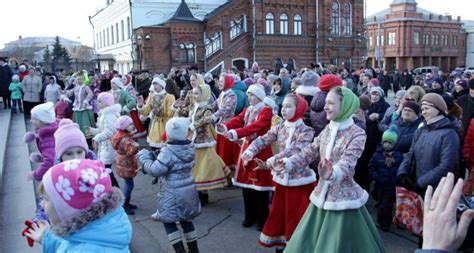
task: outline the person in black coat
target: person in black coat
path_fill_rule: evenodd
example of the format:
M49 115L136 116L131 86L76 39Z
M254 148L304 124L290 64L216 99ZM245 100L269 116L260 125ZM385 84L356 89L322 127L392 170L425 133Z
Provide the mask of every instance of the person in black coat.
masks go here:
M462 117L463 133L467 133L468 127L469 129L470 120L473 118L474 114L474 79L472 79L468 81L469 93L460 97L458 97L457 103L462 109Z
M410 88L413 84L414 83L412 75L409 73L407 69L405 69L402 73L400 81L401 81L401 86L406 90Z
M5 58L1 57L0 58L0 95L2 98L4 106L4 109L9 108L11 108L11 100L10 95L9 86L12 81L12 79L13 73L10 67L7 63Z
M391 84L392 80L390 76L386 70L384 70L382 74L380 76L380 85L383 90L384 90L385 96L386 98L388 94L388 92L391 88Z

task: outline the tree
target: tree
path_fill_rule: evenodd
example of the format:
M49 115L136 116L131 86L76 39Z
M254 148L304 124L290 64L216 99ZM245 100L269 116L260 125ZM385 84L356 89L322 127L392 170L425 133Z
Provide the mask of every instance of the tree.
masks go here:
M48 46L46 46L43 56L43 66L45 66L45 67L49 65L51 60L51 54ZM52 66L51 67L52 69Z
M56 36L55 41L53 45L52 58L53 56L53 64L52 71L54 72L57 65L61 62L63 63L61 64L64 69L68 69L70 68L70 64L71 58L66 48L61 45L59 40L59 36Z

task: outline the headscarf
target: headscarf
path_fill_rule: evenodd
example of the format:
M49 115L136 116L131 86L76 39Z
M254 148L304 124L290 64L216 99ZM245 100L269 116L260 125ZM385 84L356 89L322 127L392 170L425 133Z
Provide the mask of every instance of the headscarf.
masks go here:
M210 100L211 96L211 90L209 85L207 84L202 84L200 85L199 86L200 91L201 89L202 99L201 97L202 102L206 102Z
M302 96L298 95L296 95L297 100L296 103L296 108L294 116L290 119L287 121L291 122L294 122L302 118L308 107L308 103L307 102Z
M197 73L195 74L196 78L198 87L199 86L203 85L205 84L204 77L200 74Z
M360 101L358 97L349 89L341 86L340 88L342 93L341 103L340 108L340 112L339 116L333 121L339 122L342 122L350 118L357 110L360 106Z
M224 92L225 90L232 89L234 86L234 80L232 76L230 75L226 75L224 78L224 84L223 88Z

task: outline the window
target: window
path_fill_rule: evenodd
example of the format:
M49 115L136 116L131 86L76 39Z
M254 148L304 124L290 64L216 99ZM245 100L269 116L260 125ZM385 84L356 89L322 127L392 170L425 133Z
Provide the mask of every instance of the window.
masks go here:
M274 17L272 13L267 13L266 16L266 28L265 33L268 34L274 34Z
M296 14L293 19L294 23L294 32L293 30L294 35L302 35L302 19L300 15L298 14Z
M346 36L351 36L352 34L352 17L351 4L349 3L345 3L343 9L344 28L344 30L343 34Z
M107 46L106 45L106 35L105 28L102 32L103 42L103 47Z
M125 21L121 20L121 40L123 41L125 39L124 32L124 22Z
M286 34L284 35L288 34L288 18L287 14L281 14L280 17L280 34Z
M210 56L221 49L222 49L222 35L220 32L216 32L212 37L206 37L205 39L205 43L206 57L208 57Z
M452 44L453 46L457 46L458 38L458 36L453 36L452 40Z
M381 40L381 46L385 45L384 44L384 35L382 35L380 36Z
M424 45L429 45L430 43L429 39L430 40L429 34L424 34L424 39L423 39L424 41Z
M413 44L415 45L419 45L420 43L420 33L418 32L414 32L413 37Z
M389 32L388 35L388 45L395 45L396 43L396 33L394 32Z
M114 33L114 28L113 24L110 28L111 34L111 42L112 46L114 43L114 38L115 40Z
M384 44L384 36L382 35L378 36L377 37L377 46L383 46Z
M369 39L369 46L372 47L373 45L373 36L370 36Z
M116 42L117 44L120 40L119 39L119 28L118 23L115 24L116 32Z
M439 35L432 35L432 40L433 40L432 44L435 45L439 45Z
M333 2L332 7L332 34L337 35L339 35L339 17L340 19L339 10L339 3L337 2Z
M107 46L111 45L110 44L110 35L109 28L107 28Z
M246 32L246 20L245 15L242 15L239 19L231 21L230 35L230 39L232 40L237 37L241 34L245 32Z
M179 61L182 63L194 63L195 61L195 44L193 43L181 43L179 46Z
M130 17L127 17L127 37L125 38L130 39L131 35L131 30Z

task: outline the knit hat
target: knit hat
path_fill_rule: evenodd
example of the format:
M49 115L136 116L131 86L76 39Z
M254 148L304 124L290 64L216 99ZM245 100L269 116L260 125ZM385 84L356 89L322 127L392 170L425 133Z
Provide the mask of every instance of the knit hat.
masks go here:
M117 86L121 89L125 88L124 87L122 80L118 77L113 77L115 78L112 78L110 82L112 83L110 84L115 84Z
M170 140L187 140L188 130L190 122L188 118L180 117L174 117L167 122L165 127L167 139Z
M166 82L159 77L155 77L156 78L153 78L152 82L153 86L155 84L161 85L160 86L164 89L166 85Z
M371 104L371 101L369 97L365 95L361 95L359 98L360 104L360 108L365 111L369 109Z
M308 107L308 103L307 102L302 96L298 95L296 95L297 100L296 103L296 108L294 116L290 119L287 121L291 122L294 122L302 118Z
M232 89L234 86L234 80L232 76L230 75L226 75L224 78L224 83L223 90Z
M384 93L385 94L382 88L378 86L375 86L370 89L370 94L375 93L377 93L380 97L384 97Z
M444 82L442 78L438 77L435 77L433 81L438 83L439 84L441 85L439 86L443 86L444 84Z
M456 84L461 86L463 89L467 89L468 85L467 81L464 79L460 79L456 81Z
M12 76L12 81L19 81L20 80L19 76L15 74L15 75Z
M243 82L247 87L253 84L254 84L254 79L250 77L249 77L245 79L244 78Z
M69 149L75 147L80 147L87 151L88 149L88 145L86 139L84 135L81 131L78 124L74 123L69 119L62 119L59 123L59 127L54 134L55 144L55 149L56 157L59 158Z
M342 99L340 107L340 113L336 119L334 121L338 122L342 122L348 119L358 110L360 106L360 102L358 97L349 89L341 86L340 88L342 93Z
M371 78L369 82L373 84L375 86L379 86L380 82L377 78Z
M443 115L447 115L447 106L444 100L439 94L433 93L429 93L424 96L423 97L421 101L422 101L422 105L425 104L433 107L439 110Z
M412 101L405 101L403 105L403 108L407 107L411 109L415 112L415 114L419 115L421 111L420 107L416 102Z
M248 87L247 93L251 93L261 100L262 101L264 100L266 95L263 87L259 84L254 84Z
M201 93L202 101L205 102L209 101L212 95L211 94L211 90L209 85L207 84L202 84L198 86L201 91Z
M97 101L103 104L107 107L113 105L115 103L113 94L109 92L102 92L98 95L97 100Z
M396 125L392 125L385 131L384 132L382 136L382 143L386 141L388 141L394 144L396 143L398 138L397 129Z
M120 117L119 117L116 122L115 127L118 130L125 130L129 125L133 124L133 122L130 116L125 115Z
M474 89L474 79L470 79L468 82L468 85L469 89Z
M55 122L56 118L55 112L54 105L52 102L48 102L35 106L31 111L31 115L41 121L48 124Z
M320 81L320 76L315 72L310 70L305 72L304 72L302 76L301 75L302 84L305 86L309 86L316 87Z
M319 81L319 83L318 85L321 91L329 92L333 87L340 86L342 85L342 79L339 77L335 75L331 74L325 74L327 75L323 75Z
M75 159L60 163L50 168L43 177L42 181L44 186L44 189L52 203L57 213L60 220L64 221L69 219L82 210L99 201L113 190L110 177L110 169L106 169L103 163L99 160L96 161L83 159Z
M395 95L395 97L399 97L403 98L406 92L405 90L399 90Z
M263 78L259 78L257 81L257 83L263 86L264 90L266 95L269 96L271 94L272 88L268 81L267 80Z
M19 68L20 71L26 71L26 66L24 65L20 65Z
M208 72L206 74L205 72L204 79L206 83L208 83L212 81L213 79L212 73Z

